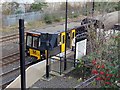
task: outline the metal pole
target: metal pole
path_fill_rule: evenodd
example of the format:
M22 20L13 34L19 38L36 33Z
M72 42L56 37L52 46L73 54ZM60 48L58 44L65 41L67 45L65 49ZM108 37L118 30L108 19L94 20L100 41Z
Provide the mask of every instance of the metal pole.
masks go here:
M49 44L48 37L49 39L48 34L47 32L47 42L46 43L47 47L47 51L46 55L47 53L46 58L47 56L46 61L46 78L49 78L49 65L48 56L48 52Z
M76 48L77 38L75 38L75 46L74 57L74 68L76 65Z
M66 70L67 66L67 65L66 52L67 40L67 7L68 3L67 5L67 0L66 1L66 7L65 20L65 57L64 66L64 70Z
M21 90L25 90L26 88L26 84L25 71L25 56L24 43L24 19L19 19L19 34L20 38L19 36L20 50L20 63L21 77Z
M85 14L87 17L87 10L88 12L87 7L87 1L85 5L86 11L85 9Z
M61 67L62 63L61 60L61 56L60 59L60 76L61 74Z
M92 18L94 15L94 4L95 4L94 0L93 0L92 7Z

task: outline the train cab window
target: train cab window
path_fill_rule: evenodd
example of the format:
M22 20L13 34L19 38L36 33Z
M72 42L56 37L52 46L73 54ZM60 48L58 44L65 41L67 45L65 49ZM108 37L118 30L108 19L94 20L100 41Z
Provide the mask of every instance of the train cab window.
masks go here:
M33 37L33 47L36 48L38 47L38 37Z
M32 40L32 36L27 36L27 46L30 46L31 48Z
M39 48L41 45L41 38L39 38Z

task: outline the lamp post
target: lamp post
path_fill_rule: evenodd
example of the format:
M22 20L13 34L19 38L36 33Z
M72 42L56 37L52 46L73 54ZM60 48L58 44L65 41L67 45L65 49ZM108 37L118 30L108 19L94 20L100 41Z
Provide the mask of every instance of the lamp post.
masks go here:
M66 53L67 41L67 10L68 4L67 0L66 1L66 7L65 20L65 57L64 66L64 70L66 70L67 66L67 64Z

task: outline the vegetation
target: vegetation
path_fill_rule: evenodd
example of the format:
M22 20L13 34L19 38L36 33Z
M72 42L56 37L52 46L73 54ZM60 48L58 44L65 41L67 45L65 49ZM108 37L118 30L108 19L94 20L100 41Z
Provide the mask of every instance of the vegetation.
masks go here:
M103 11L110 13L108 12L111 12L120 10L120 2L95 2L95 10L100 12L104 12Z
M52 14L46 14L45 13L44 18L45 23L50 24L53 22L59 22L63 19Z
M43 8L47 6L47 3L43 2L38 2L40 3L33 3L30 8L30 11L43 11Z
M60 10L66 10L66 3L64 1L60 6ZM73 6L69 3L68 3L67 7L68 5L68 10L73 10Z
M100 31L99 29L98 33L96 33L94 28L91 26L88 33L89 42L90 46L89 44L90 51L88 55L84 56L80 62L82 62L79 66L83 65L84 64L83 61L87 62L92 64L93 68L92 69L91 74L96 75L94 74L98 74L97 78L96 76L96 81L101 83L100 84L101 88L116 88L120 87L120 33L114 34L110 34L107 38L105 32L106 31ZM86 72L89 72L89 70L86 70Z
M52 17L51 15L47 14L46 15L45 13L44 18L45 23L50 24L53 22Z
M19 5L19 3L15 2L6 2L2 4L2 11L3 15L7 15L14 14L17 9L18 9Z

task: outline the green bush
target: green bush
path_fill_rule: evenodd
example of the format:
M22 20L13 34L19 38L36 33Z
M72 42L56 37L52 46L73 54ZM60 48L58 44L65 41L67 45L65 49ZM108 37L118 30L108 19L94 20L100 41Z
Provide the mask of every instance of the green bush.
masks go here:
M60 22L62 20L59 18L55 18L54 21L56 22Z
M76 18L78 17L78 14L74 14L73 17Z
M52 24L52 16L48 14L45 14L44 19L45 23L50 24Z

